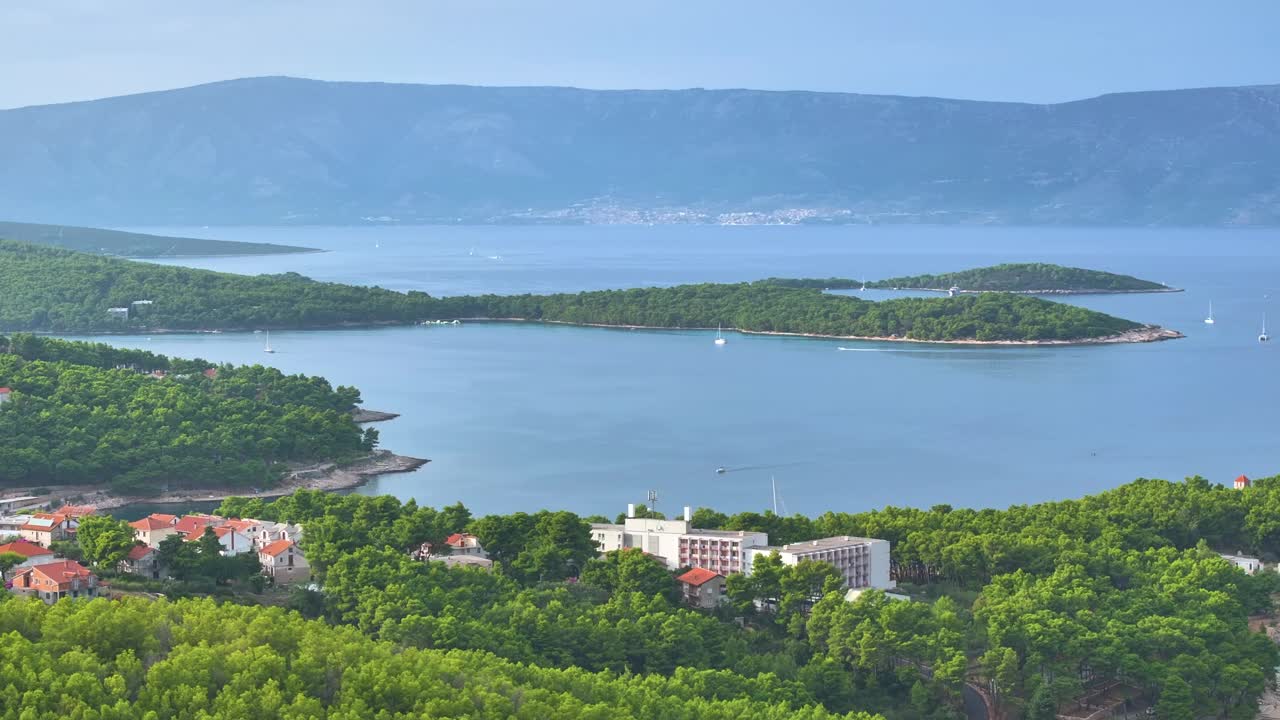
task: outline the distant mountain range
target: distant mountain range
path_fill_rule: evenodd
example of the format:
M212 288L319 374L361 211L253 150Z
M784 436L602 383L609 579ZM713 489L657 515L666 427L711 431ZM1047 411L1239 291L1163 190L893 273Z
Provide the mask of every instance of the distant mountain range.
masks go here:
M1050 105L828 93L734 90L602 91L541 87L514 88L325 82L286 78L255 78L94 101L0 111L0 216L33 221L107 225L146 224L516 222L894 222L1123 225L1280 225L1280 85L1129 93Z

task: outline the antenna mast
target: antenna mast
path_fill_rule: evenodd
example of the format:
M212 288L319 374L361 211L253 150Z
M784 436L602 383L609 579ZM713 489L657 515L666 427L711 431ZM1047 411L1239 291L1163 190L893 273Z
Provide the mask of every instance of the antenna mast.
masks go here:
M647 494L647 499L649 510L656 512L656 507L658 500L658 494L656 490L649 490Z

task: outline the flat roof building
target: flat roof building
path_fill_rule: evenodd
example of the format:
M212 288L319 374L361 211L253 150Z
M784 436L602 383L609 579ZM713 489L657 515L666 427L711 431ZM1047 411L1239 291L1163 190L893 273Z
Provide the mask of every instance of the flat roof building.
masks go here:
M883 589L896 587L889 577L890 543L885 540L847 536L838 536L782 546L770 546L765 532L701 529L692 527L690 508L685 507L682 518L672 520L626 517L622 524L606 523L592 524L592 535L601 553L628 548L637 548L662 560L671 569L698 567L722 575L749 573L756 557L777 552L784 564L793 565L804 559L818 560L830 563L844 575L848 588L873 587ZM634 506L628 506L628 515L634 515Z

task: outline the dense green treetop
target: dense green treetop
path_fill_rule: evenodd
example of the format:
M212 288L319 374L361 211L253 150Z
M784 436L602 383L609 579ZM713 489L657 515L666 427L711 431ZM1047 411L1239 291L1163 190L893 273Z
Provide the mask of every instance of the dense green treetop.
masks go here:
M252 255L309 252L310 248L265 243L243 242L167 236L85 227L0 221L0 238L62 248L95 254L126 257L202 257L232 255Z
M1170 289L1165 285L1120 274L1042 263L1011 263L951 273L899 277L868 283L868 287L883 288L946 290L956 286L965 291L1019 292L1043 291L1072 293L1161 291Z
M0 720L59 720L63 718L255 720L443 718L507 719L580 718L591 719L758 720L873 720L866 714L833 715L815 704L797 684L766 675L751 679L724 671L681 669L668 676L629 676L517 664L480 652L405 649L347 627L335 627L275 608L216 604L210 600L156 601L138 599L61 602L52 608L36 601L0 600Z
M1085 309L1033 298L1001 295L946 298L903 298L877 302L829 294L803 283L785 285L776 280L733 284L714 284L546 295L432 297L421 292L399 293L385 289L316 282L296 274L253 277L111 259L16 243L0 244L0 329L62 332L334 327L350 324L407 323L428 319L487 318L675 328L725 327L750 331L929 340L1075 340L1105 336L1136 328L1137 324ZM107 313L112 307L131 308L128 319Z
M960 706L963 681L994 682L1008 708L1052 707L1080 694L1088 677L1123 680L1151 702L1183 702L1167 678L1187 677L1196 716L1251 709L1278 657L1274 643L1249 629L1249 614L1267 610L1280 579L1273 571L1249 576L1218 556L1214 549L1251 552L1272 560L1280 551L1280 478L1261 480L1238 492L1194 478L1182 483L1143 480L1085 499L990 510L888 508L871 512L782 517L767 512L728 515L701 508L694 515L697 526L768 531L776 543L833 535L862 535L891 540L895 576L918 601L904 604L873 590L849 604L833 567L813 562L786 567L770 555L757 559L754 575L731 577L727 611L706 616L677 608L656 561L634 551L615 552L574 567L585 531L576 515L543 511L473 519L460 505L438 511L386 497L336 496L304 491L278 501L228 500L219 512L302 522L307 529L302 545L324 581L322 612L331 622L355 625L382 639L421 648L483 649L509 659L546 666L625 670L670 676L683 667L722 670L741 677L769 672L832 711L867 710L893 718L953 718ZM405 550L464 528L479 535L497 563L495 574L412 561ZM563 544L569 556L546 551ZM581 582L555 582L578 574ZM731 621L745 616L745 629Z
M282 474L278 463L350 458L370 451L377 436L360 430L350 413L360 395L353 387L332 388L323 378L286 375L270 367L213 366L206 362L173 360L159 355L92 344L18 335L0 339L0 385L12 388L12 398L0 410L0 487L103 482L118 491L132 493L160 486L267 487ZM163 378L142 371L163 368L170 370Z

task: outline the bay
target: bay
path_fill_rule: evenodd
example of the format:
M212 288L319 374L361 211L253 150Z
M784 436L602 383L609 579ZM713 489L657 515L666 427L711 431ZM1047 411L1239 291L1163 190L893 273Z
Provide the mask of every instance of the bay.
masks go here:
M361 387L366 406L403 415L379 426L384 448L433 460L418 472L380 477L358 492L389 493L435 506L460 500L479 513L555 508L612 515L656 489L661 511L704 505L730 512L771 506L771 478L776 479L782 510L811 514L894 505L1002 506L1090 494L1143 476L1175 479L1198 473L1217 481L1279 472L1277 348L1256 340L1267 307L1280 325L1280 233L1271 230L987 228L968 227L432 226L428 227L145 228L167 234L305 245L328 251L305 255L181 259L179 264L238 273L298 272L319 279L438 294L548 292L791 276L877 277L955 270L1000 262L1043 261L1127 273L1185 288L1180 294L1069 297L1069 302L1186 332L1184 340L1145 345L1057 348L991 348L836 341L732 335L724 348L712 345L713 332L641 331L507 324L272 332L273 356L261 353L261 336L251 334L114 336L99 340L170 354L241 363L264 363ZM1202 323L1212 299L1218 323ZM868 291L871 300L896 294Z

